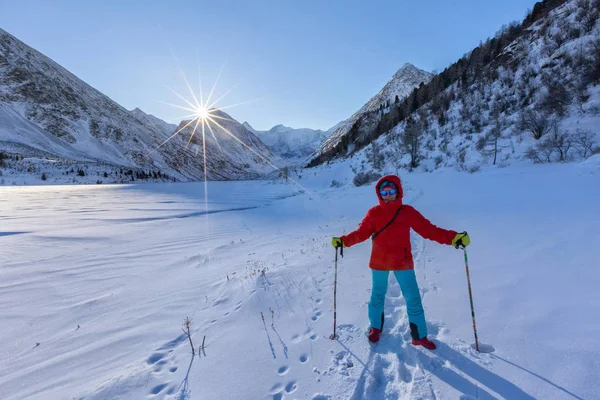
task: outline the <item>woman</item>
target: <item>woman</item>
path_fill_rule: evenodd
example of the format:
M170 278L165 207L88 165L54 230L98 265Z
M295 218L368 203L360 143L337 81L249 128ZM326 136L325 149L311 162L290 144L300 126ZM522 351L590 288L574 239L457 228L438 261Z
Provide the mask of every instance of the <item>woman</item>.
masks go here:
M470 238L466 232L458 233L456 231L439 228L426 219L412 206L402 204L403 191L399 177L392 175L382 177L377 183L376 192L379 203L368 211L358 229L344 236L332 238L332 246L337 247L350 247L372 237L372 250L369 265L372 271L372 291L368 309L370 323L369 340L374 343L378 341L383 327L384 317L384 302L387 289L389 272L393 271L405 298L413 345L420 345L432 350L436 348L435 344L428 339L424 312L414 270L410 239L411 228L424 238L456 247L470 245Z

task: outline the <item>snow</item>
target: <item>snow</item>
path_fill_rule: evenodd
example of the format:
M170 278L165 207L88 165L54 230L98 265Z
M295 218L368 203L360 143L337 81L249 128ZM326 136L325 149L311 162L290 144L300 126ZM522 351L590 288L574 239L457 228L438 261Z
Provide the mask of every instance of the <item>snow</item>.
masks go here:
M472 240L468 256L479 342L496 348L493 353L478 353L470 347L474 341L462 251L413 236L413 253L431 338L439 345L434 352L409 345L410 336L404 302L397 283L391 278L386 301L386 324L380 344L372 347L366 338L370 278L368 242L347 249L338 262L337 301L337 342L327 339L333 328L334 251L329 238L354 230L375 199L372 186L351 187L351 160L302 171L297 185L289 181L220 182L198 183L174 184L0 187L1 214L0 346L0 399L287 399L375 399L384 398L459 399L484 398L588 399L600 397L597 371L600 367L598 273L600 212L599 155L581 163L483 168L477 175L447 170L402 175L406 201L439 226L469 232ZM185 316L192 318L192 337L196 351L206 335L205 350L194 357L181 328ZM334 178L343 184L338 188L328 187Z
M590 2L571 0L556 3L557 7L531 26L505 48L499 59L507 60L492 63L492 69L499 75L492 79L479 78L466 89L457 81L444 90L443 94L423 105L411 117L416 121L426 121L420 154L420 165L416 168L424 172L451 166L461 170L474 171L493 163L494 157L489 144L478 150L478 142L491 132L498 122L501 134L498 143L497 165L506 166L520 163L527 158L527 151L549 141L551 134L538 141L518 123L523 110L548 110L543 101L548 91L546 80L549 76L568 89L585 82L584 75L591 70L594 43L600 31L600 18L591 31L581 30L582 7ZM433 76L407 63L396 73L381 91L335 130L318 151L325 160L350 154L379 135L381 116L391 111L384 108L381 113L373 112L386 101L393 101L394 93L398 93L401 100L423 81L429 81ZM600 139L600 86L589 83L585 91L571 90L573 97L563 115L550 114L557 119L559 133L576 142L579 133L586 131L596 136L596 145ZM406 122L402 121L381 136L388 144L404 132ZM572 147L567 152L567 160L581 161L580 151ZM444 118L440 120L439 109L434 105L445 97L449 99L448 107L442 107ZM347 146L337 146L341 137L349 133L351 127L354 131ZM409 153L404 149L395 149L391 152L384 152L386 159L397 158L399 153ZM551 37L560 31L568 33L560 44ZM497 39L507 30L506 25L496 34ZM410 157L404 155L403 163L407 165ZM315 154L312 161L324 162ZM559 154L553 154L551 159L560 159ZM495 109L501 110L496 121ZM547 26L548 34L541 27ZM586 67L577 66L581 61Z
M85 168L95 169L99 163L114 169L126 168L138 171L159 171L180 181L196 181L204 177L204 164L194 157L187 147L189 139L180 134L173 136L177 127L148 114L137 108L129 111L87 84L47 57L0 29L0 56L3 62L0 68L0 151L7 151L19 143L21 152L11 156L40 157L40 151L65 164L74 163L84 164ZM213 127L214 133L225 144L215 157L213 149L207 149L207 174L210 179L252 179L269 169L267 159L272 155L261 142L236 122L227 121L227 125L234 136L241 137L242 144L233 142L229 136ZM71 179L62 177L67 171L54 171L57 179L64 184L72 183ZM12 175L23 173L11 163L5 171ZM40 175L35 170L35 175L28 178L15 177L15 181L33 181ZM249 155L244 146L248 146L262 155L257 158ZM221 112L219 116L230 119L228 115Z
M362 117L375 110L380 106L388 103L393 104L397 95L400 101L409 96L415 88L419 87L420 84L428 82L433 76L432 74L420 69L409 63L405 63L390 79L383 88L356 112L346 120L339 123L327 132L331 134L322 144L320 150L323 152L336 145L344 135L348 134L354 124Z
M405 63L390 79L377 95L375 96L358 111L359 114L375 110L381 104L387 102L391 104L395 101L395 97L398 96L400 100L408 97L416 87L423 83L427 83L433 76L433 74L420 69L409 63Z
M267 131L258 131L251 127L250 123L244 122L243 126L258 137L272 152L281 157L281 162L288 164L305 164L305 160L315 152L332 131L324 131L305 128L296 129L281 125L277 125Z
M26 146L30 146L41 151L47 151L65 154L68 157L78 160L86 160L85 156L80 156L72 147L56 138L22 116L26 107L26 104L17 104L12 108L0 102L0 142L18 143Z

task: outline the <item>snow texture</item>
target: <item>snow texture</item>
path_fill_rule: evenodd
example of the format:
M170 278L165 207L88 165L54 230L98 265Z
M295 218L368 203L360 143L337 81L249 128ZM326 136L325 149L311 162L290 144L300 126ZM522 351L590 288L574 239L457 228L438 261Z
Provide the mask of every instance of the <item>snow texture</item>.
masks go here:
M482 347L494 346L493 353L478 353L471 347L474 342L462 251L412 236L413 255L431 338L439 347L433 352L411 346L404 299L396 282L390 279L385 308L386 323L380 343L372 346L367 340L367 308L370 292L369 241L347 249L337 263L337 341L328 340L333 328L334 252L329 239L355 229L368 209L377 202L371 185L354 188L349 160L301 172L297 184L272 181L93 186L0 187L2 205L0 236L2 275L0 295L0 399L42 399L280 399L293 398L314 399L599 399L600 325L596 317L600 312L598 258L600 212L599 155L583 163L517 166L501 169L488 167L474 175L449 170L402 175L405 199L438 226L470 232L469 265L478 334ZM185 316L192 318L192 337L197 354L194 358L181 326ZM328 187L335 178L341 185Z

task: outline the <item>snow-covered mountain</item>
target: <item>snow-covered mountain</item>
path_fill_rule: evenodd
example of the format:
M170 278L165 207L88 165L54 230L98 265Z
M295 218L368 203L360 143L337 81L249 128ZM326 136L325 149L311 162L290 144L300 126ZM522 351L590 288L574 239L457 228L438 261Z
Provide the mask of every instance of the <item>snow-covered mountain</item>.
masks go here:
M347 135L351 136L345 141L364 141L368 140L368 135L360 134L364 129L359 132L357 127L376 125L376 115L372 117L369 115L377 112L383 113L390 105L396 103L396 98L400 102L410 95L414 89L425 83L429 82L433 74L420 69L409 63L406 63L398 70L380 91L348 119L335 126L330 135L322 144L318 153L326 153L335 146L339 144ZM369 123L365 119L372 119L373 123Z
M249 179L258 178L276 169L269 160L273 157L272 153L256 135L224 112L217 110L211 110L212 120L207 120L204 130L204 141L202 137L202 124L197 125L183 120L177 128L186 145L193 153L182 151L182 156L177 160L178 165L188 163L192 163L199 159L203 160L203 154L206 154L207 162L207 175L210 180ZM203 142L207 146L204 153Z
M242 126L248 130L249 131L256 135L259 131L256 130L246 121L242 123Z
M152 126L157 130L161 131L166 135L171 135L175 132L177 128L177 124L168 123L161 119L153 115L145 113L145 112L138 108L134 108L136 109L130 111L133 116L135 117L147 126Z
M600 1L548 0L536 4L522 22L514 22L501 28L497 33L441 72L411 92L409 96L383 110L375 104L368 103L331 137L324 144L308 166L313 166L362 151L369 162L354 167L357 172L381 171L387 168L397 171L401 168L431 170L448 167L474 172L486 164L505 166L514 162L564 162L583 159L600 150L600 12Z
M409 96L413 91L417 87L428 82L433 76L433 74L420 69L409 63L405 63L392 77L381 90L378 94L368 101L356 114L360 115L375 110L381 106L388 106L395 102L397 96L399 101Z
M106 171L110 181L120 181L111 178L112 172L124 168L136 171L159 171L175 180L196 180L204 177L203 160L187 147L186 139L179 134L166 141L175 131L176 127L138 109L130 112L47 57L0 29L0 151L5 152L4 175L14 173L31 173L37 175L45 172L57 180L74 167L78 169L96 168L99 164ZM207 175L215 179L236 179L257 177L268 163L262 161L249 163L251 169L238 169L231 177L220 168L214 170L209 167ZM209 166L233 160L238 157L238 144L228 147L226 139L214 161L212 152L207 153ZM247 137L245 143L255 151L264 152L265 148L257 138ZM54 170L39 159L54 158L54 166L61 166L61 170ZM13 161L20 157L25 159L18 163ZM244 131L245 137L252 133Z
M331 133L328 131L316 130L305 128L296 129L281 125L277 125L267 131L258 131L254 129L246 122L243 123L244 127L258 136L263 143L274 153L281 157L289 159L304 159L312 154Z

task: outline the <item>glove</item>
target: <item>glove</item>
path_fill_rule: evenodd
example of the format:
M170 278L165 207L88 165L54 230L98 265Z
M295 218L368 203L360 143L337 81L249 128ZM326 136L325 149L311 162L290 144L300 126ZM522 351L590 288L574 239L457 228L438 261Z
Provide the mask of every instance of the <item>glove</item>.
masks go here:
M458 249L461 245L464 249L464 247L467 247L470 243L470 238L467 232L461 232L463 233L458 233L452 241L452 246L453 246Z
M342 238L337 237L333 237L331 243L334 248L343 247L341 248L346 247L341 239Z

